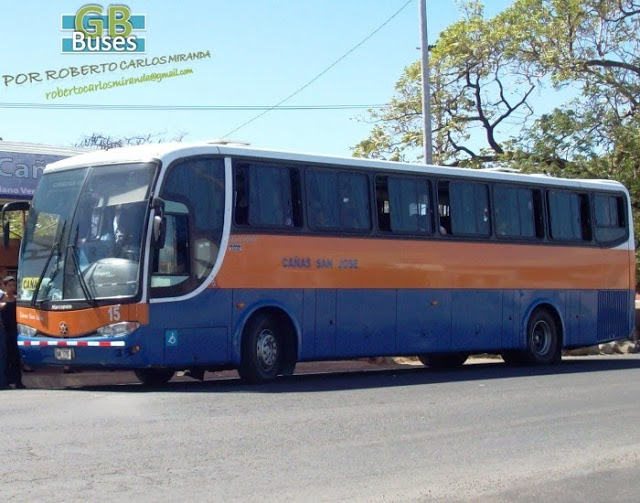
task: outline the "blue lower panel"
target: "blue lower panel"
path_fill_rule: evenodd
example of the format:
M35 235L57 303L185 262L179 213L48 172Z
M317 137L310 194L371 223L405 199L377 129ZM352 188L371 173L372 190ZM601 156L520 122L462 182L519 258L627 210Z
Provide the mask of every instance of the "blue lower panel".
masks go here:
M447 351L451 348L451 292L444 290L397 290L397 336L396 353L401 354L416 354Z
M164 339L165 343L164 354L164 363L169 366L174 365L193 365L220 364L228 362L228 344L226 328L216 328L170 327L165 330Z
M396 290L337 290L337 317L336 352L335 356L340 357L388 355L394 353L396 345L395 337L396 333Z
M503 292L495 290L457 290L452 293L452 323L451 350L458 351L490 350L500 348L502 343L502 326Z
M526 348L526 322L533 309L542 304L552 306L561 321L564 346L576 347L629 336L633 297L630 291L424 290L309 289L305 290L227 290L209 289L196 297L178 302L150 304L149 310L150 324L123 338L113 339L123 341L125 347L76 347L74 361L56 361L53 346L25 346L20 349L26 364L34 366L49 365L74 365L88 367L137 368L152 365L162 365L184 368L196 365L237 364L240 360L240 349L243 326L252 313L261 308L280 309L288 314L299 332L299 360L306 360L385 355L405 355L454 351L499 351L503 349Z
M315 290L315 301L310 300L304 304L310 306L310 310L315 310L315 319L312 324L309 319L303 327L303 334L302 336L304 348L311 347L313 351L306 351L302 353L302 357L307 359L320 358L327 358L336 356L336 336L337 294L335 289ZM308 339L312 339L312 344L308 344Z

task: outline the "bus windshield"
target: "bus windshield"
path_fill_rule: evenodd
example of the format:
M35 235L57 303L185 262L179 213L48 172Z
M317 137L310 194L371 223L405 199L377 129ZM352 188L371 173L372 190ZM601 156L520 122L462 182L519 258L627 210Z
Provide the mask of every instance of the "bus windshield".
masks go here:
M91 167L46 173L42 178L32 204L22 245L19 278L18 300L27 301L37 304L47 301L83 301L91 303L98 299L136 296L138 291L141 253L144 243L150 189L157 166L151 162Z

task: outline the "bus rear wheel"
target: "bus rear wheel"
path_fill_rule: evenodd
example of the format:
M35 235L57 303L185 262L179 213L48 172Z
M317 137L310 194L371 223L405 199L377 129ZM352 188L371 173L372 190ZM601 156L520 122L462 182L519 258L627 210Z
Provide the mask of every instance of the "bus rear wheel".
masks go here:
M149 386L162 386L168 383L174 375L175 371L168 369L136 369L134 372L139 381L144 385Z
M467 359L469 355L468 353L460 352L454 353L435 354L421 355L418 357L423 365L437 369L452 369L457 368L463 365Z
M243 335L241 354L241 361L238 371L242 380L251 383L260 383L273 380L281 373L283 365L283 338L282 329L274 317L266 314L258 314L247 323Z
M533 312L528 322L526 334L526 349L522 351L517 350L507 351L502 354L503 360L509 365L515 366L530 365L547 365L558 363L561 359L561 339L559 333L558 323L554 317L548 309L541 308Z
M526 359L527 363L534 365L545 365L559 362L561 358L561 347L557 324L555 319L549 311L545 309L538 309L530 317L527 327L527 340Z

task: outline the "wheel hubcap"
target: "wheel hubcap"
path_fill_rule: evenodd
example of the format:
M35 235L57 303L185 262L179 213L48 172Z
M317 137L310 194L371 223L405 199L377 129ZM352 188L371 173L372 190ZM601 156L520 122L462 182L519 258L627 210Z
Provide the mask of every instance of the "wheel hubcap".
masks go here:
M547 354L551 347L553 338L551 328L547 322L540 320L535 323L532 332L532 348L536 354L543 355Z
M265 329L259 334L257 342L257 358L260 365L265 371L271 371L278 361L278 347L277 340L273 332L269 329Z

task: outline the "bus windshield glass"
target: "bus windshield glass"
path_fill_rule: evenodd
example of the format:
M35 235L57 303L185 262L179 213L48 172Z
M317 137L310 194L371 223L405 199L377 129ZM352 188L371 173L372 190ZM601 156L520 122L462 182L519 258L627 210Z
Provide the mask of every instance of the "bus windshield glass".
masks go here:
M22 245L19 279L18 300L39 304L46 301L84 301L92 303L97 299L131 297L138 293L141 252L143 248L151 184L157 167L153 162L92 167L47 173L42 177L34 197Z

